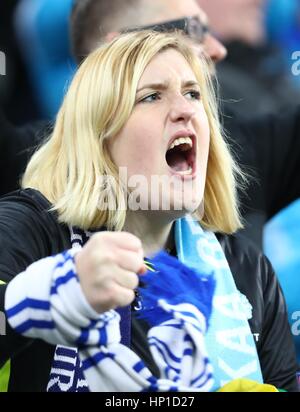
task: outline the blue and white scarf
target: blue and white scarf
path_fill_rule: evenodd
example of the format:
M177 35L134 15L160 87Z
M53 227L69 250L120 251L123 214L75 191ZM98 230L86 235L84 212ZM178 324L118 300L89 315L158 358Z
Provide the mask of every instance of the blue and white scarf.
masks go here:
M140 358L127 347L120 343L120 316L115 310L99 315L87 304L80 288L73 260L76 248L68 252L36 262L11 282L6 292L6 309L9 322L14 329L25 336L41 338L51 343L66 345L57 347L48 390L86 390L83 374L74 375L78 362L71 346L78 347L84 373L91 391L203 391L214 390L233 377L224 374L229 371L237 377L248 377L262 382L257 354L245 312L240 310L236 316L230 315L226 299L232 299L236 306L240 295L236 289L231 273L220 245L213 234L203 231L198 224L188 217L175 223L176 245L180 261L160 254L154 260L159 267L158 271L147 274L143 279L147 285L147 289L140 289L146 310L141 314L153 325L148 334L148 342L154 359L160 371L160 378L154 377ZM214 300L214 310L208 335L205 339L211 308L214 279L217 279L217 294ZM72 232L73 242L80 246L80 234ZM240 368L247 360L251 367ZM81 235L87 239L91 233L85 232ZM243 356L239 356L239 347L244 350ZM45 281L40 281L43 272ZM229 340L235 336L240 340Z

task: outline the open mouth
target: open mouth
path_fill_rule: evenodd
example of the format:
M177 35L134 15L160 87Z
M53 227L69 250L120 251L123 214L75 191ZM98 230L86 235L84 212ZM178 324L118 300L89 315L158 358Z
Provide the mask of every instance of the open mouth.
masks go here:
M168 165L174 173L182 175L192 175L195 170L195 141L194 137L177 137L171 144L166 153L166 160Z

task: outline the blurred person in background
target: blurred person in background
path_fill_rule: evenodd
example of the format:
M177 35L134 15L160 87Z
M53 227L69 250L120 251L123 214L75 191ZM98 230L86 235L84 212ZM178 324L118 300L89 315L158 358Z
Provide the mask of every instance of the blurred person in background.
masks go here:
M40 118L41 114L35 100L28 78L25 65L22 59L20 48L15 34L13 20L14 13L18 3L18 0L0 1L0 50L5 56L5 75L0 75L0 111L4 112L6 117L12 122L17 125L21 125L27 122ZM0 150L1 148L1 135L0 137ZM28 44L26 48L28 49Z
M300 89L296 86L297 76L292 76L292 52L300 49L300 6L299 1L291 0L197 0L198 4L203 7L210 17L211 26L216 35L225 42L228 50L228 58L218 66L218 78L223 99L237 101L232 104L234 112L244 116L254 117L257 113L262 114L272 112L277 118L289 106L300 104ZM300 272L300 255L299 251L300 229L300 202L298 193L293 203L275 216L277 210L274 210L273 218L266 226L264 231L263 242L264 251L270 259L275 269L288 302L288 311L289 319L297 347L298 360L300 363L300 307L299 303L300 289L300 284L297 280ZM281 136L283 146L286 142L287 130L284 126L277 131ZM278 190L289 190L289 184L278 181ZM298 131L294 149L298 151L300 136ZM270 41L281 47L285 58L278 50L273 47ZM288 158L283 169L288 170L290 166ZM295 176L299 180L299 171L295 169ZM265 200L272 203L272 196ZM262 135L261 139L267 139L267 135ZM270 149L274 142L269 141ZM272 125L276 128L276 122Z
M0 194L4 194L18 187L21 172L25 169L27 161L31 153L29 148L40 141L41 135L35 137L35 133L44 127L44 123L39 121L43 117L31 86L22 56L30 50L29 44L23 45L24 50L20 51L20 46L14 30L14 14L19 2L15 0L0 2L0 51L5 55L5 75L0 75L0 184Z
M300 259L299 248L295 246L298 244L300 237L300 198L282 211L267 224L264 236L264 250L275 268L282 287L289 299L288 312L289 320L292 327L292 332L296 339L298 347L298 361L300 361L299 351L300 343L300 319L299 290L295 285L295 281L298 277L300 272ZM268 39L280 47L284 57L286 68L295 87L300 88L300 74L299 70L300 64L300 4L299 0L269 0L267 11L267 29ZM294 64L296 68L296 72L291 68Z
M291 66L288 70L280 50L270 43L267 38L266 22L266 8L269 0L197 0L198 4L209 15L212 32L225 44L228 51L228 56L218 67L218 79L220 83L220 91L222 99L231 103L236 114L246 117L252 118L257 115L277 113L300 102L300 90L294 87L290 74ZM276 19L276 25L281 26L281 21Z

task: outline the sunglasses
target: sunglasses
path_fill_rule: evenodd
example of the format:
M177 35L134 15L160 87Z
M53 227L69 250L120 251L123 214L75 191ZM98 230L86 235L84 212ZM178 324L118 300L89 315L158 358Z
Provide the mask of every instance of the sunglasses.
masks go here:
M193 40L198 43L203 43L205 36L210 30L207 24L201 22L197 16L192 17L187 17L180 19L167 21L153 25L139 26L127 29L120 31L123 33L127 32L147 30L151 30L159 32L170 32L175 30L179 30L184 32L187 36Z

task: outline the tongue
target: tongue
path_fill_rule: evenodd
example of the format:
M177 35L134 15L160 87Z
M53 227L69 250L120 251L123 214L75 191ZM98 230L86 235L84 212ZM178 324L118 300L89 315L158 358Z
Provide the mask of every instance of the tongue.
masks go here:
M177 151L169 151L167 154L167 162L170 167L175 171L179 172L181 171L185 171L189 169L189 167L188 163L183 154Z

